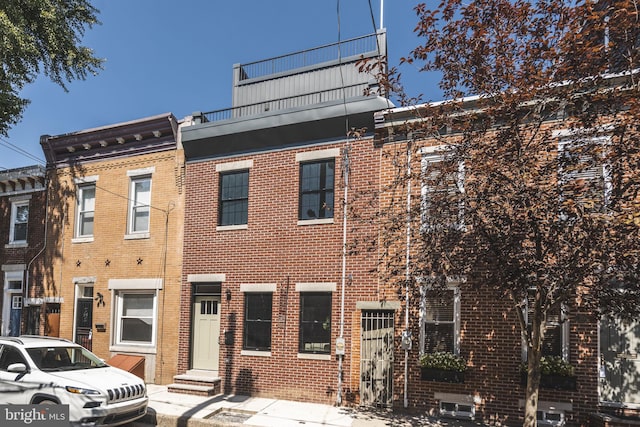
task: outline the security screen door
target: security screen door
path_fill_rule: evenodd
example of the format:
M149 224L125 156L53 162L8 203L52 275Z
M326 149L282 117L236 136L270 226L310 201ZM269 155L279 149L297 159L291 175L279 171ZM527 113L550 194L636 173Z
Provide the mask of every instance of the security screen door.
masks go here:
M360 372L361 376L360 391L361 404L372 406L391 406L393 393L393 351L394 329L394 311L370 310L372 311L362 311L361 324L361 365Z

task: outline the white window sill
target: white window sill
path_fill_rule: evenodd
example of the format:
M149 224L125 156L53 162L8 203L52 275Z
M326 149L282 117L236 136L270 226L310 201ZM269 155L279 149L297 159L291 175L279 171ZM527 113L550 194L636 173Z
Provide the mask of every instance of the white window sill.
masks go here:
M316 225L327 224L333 224L335 219L331 218L325 218L323 219L302 220L298 220L297 225L302 226Z
M155 346L146 344L139 345L123 344L110 345L109 350L111 352L130 352L148 354L156 354L157 350Z
M72 243L87 243L92 242L94 241L94 237L92 236L88 237L80 237L74 238L72 239Z
M11 242L5 245L5 248L24 248L28 247L28 243L25 241L22 241L18 242Z
M241 224L239 225L217 226L215 231L226 231L241 230L248 229L248 225L246 224Z
M144 233L126 234L124 237L125 240L148 239L150 238L150 233L148 232L146 232Z
M329 360L333 359L331 354L322 354L302 353L298 353L297 356L298 359L319 360Z
M267 357L271 357L272 355L271 351L262 351L246 350L242 350L241 353L242 356L248 356Z

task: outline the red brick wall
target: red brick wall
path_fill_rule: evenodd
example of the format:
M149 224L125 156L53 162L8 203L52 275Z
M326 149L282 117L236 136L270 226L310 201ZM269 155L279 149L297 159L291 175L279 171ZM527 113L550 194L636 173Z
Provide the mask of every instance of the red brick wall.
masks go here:
M477 417L487 423L512 425L521 424L523 409L520 404L525 395L524 387L520 385L520 365L522 361L522 340L513 302L506 297L502 298L480 283L468 283L460 284L460 354L469 362L463 385L421 380L418 364L420 324L418 308L419 302L415 295L411 295L410 306L411 312L409 326L414 338L413 347L409 354L408 394L408 410L435 412L439 403L435 398L435 393L449 393L474 396L479 403L476 404ZM576 368L578 388L574 391L559 391L540 389L539 401L572 403L573 411L565 414L570 425L587 425L589 415L598 405L598 374L597 369L598 329L596 317L589 313L582 313L578 307L569 307L569 360ZM405 364L403 351L397 344L395 356L394 406L400 408L404 407ZM387 154L381 157L380 173L382 186L391 182L397 173L392 163L392 151L399 150L401 154L404 149L403 144L387 144L382 150ZM396 321L397 342L402 330L405 326L403 301L403 310L398 311ZM380 201L382 208L391 202L391 195L386 194ZM405 251L404 240L399 239L398 251ZM413 185L414 196L419 198L419 186ZM388 291L391 296L397 290L390 285ZM413 166L419 170L419 157ZM402 206L397 202L399 209L405 209L406 203Z
M222 329L234 330L234 345L220 347L220 374L225 392L270 396L298 400L335 403L339 363L335 355L335 341L340 331L340 308L342 273L342 211L343 186L341 176L342 158L335 157L335 181L334 220L332 224L298 225L299 164L295 153L345 147L343 142L328 145L310 146L215 160L195 162L187 165L187 181L182 309L180 321L180 353L178 371L183 372L189 368L190 300L191 285L186 280L187 274L226 274L226 280L222 285ZM332 360L311 360L298 358L299 309L300 295L295 289L295 283L330 282L338 284L332 298ZM273 296L272 344L271 357L241 356L242 341L243 297L240 284L277 283L277 289ZM218 175L215 164L248 159L254 160L249 175L249 209L247 230L216 231L218 202ZM352 319L356 301L378 299L376 276L371 271L375 266L375 255L364 251L348 256L344 335L347 351L344 362L345 390L351 387L351 373L358 368L357 356L352 354ZM370 140L352 141L351 161L350 198L377 187L378 152ZM356 219L349 218L348 239L350 244L366 235ZM224 296L227 289L231 290L231 300L227 302ZM358 203L363 204L365 199L358 197ZM367 222L364 226L369 231L371 225Z

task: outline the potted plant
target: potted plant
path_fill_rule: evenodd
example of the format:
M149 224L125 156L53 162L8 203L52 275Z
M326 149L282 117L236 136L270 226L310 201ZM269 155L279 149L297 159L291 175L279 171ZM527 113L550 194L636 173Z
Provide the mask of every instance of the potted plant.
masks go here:
M437 352L433 353L426 353L421 356L419 360L421 371L421 379L434 381L459 383L464 382L464 376L466 369L466 361L461 357L449 352Z
M542 356L540 367L541 371L540 388L563 390L576 390L576 384L575 368L560 356ZM521 384L526 386L527 378L527 366L526 362L521 365Z

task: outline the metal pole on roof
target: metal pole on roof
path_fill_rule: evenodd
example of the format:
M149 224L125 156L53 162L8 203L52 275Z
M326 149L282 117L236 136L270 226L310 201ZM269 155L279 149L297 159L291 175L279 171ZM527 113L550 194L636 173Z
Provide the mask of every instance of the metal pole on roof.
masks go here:
M380 0L380 24L379 29L383 29L384 27L384 21L383 23L384 15L384 0Z

